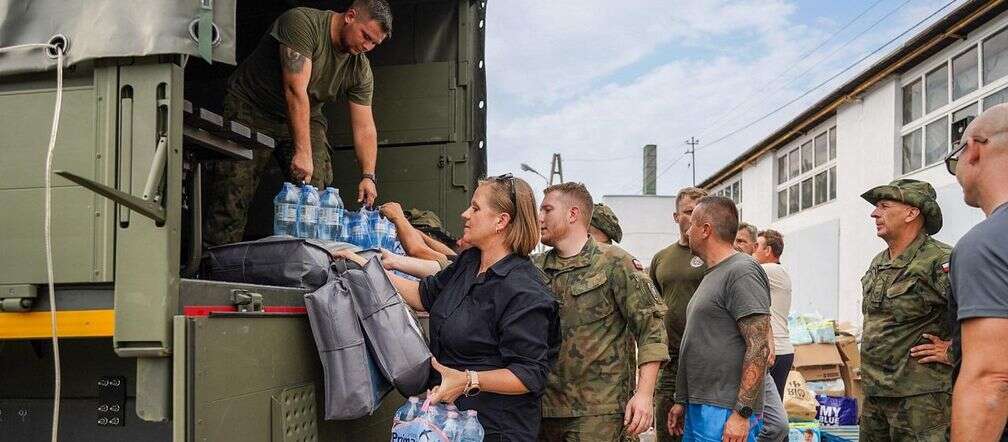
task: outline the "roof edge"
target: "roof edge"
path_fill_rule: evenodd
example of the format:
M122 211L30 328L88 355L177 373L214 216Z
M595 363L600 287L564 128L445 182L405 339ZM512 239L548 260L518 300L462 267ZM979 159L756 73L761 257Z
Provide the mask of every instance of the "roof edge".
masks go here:
M1008 10L1008 3L1004 0L972 0L963 4L908 40L902 45L820 100L701 182L698 186L709 190L742 170L748 163L775 148L792 141L795 135L816 125L833 115L839 106L861 94L894 73L902 72L964 37L958 33L964 30L971 31L986 22L990 17Z

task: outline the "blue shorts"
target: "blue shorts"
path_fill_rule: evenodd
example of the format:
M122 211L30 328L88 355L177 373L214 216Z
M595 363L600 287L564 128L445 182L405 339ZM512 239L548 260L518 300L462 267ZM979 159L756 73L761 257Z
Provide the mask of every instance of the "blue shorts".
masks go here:
M685 413L684 433L682 438L682 442L722 442L724 426L733 411L727 408L703 404L688 404ZM749 418L750 427L747 442L755 442L763 421L754 415Z

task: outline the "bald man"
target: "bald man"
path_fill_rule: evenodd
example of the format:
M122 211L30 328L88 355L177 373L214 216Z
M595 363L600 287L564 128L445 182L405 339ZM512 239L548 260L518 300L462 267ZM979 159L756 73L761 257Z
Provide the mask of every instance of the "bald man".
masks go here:
M984 212L987 218L964 235L953 249L950 275L952 290L950 302L955 320L953 326L953 348L961 348L961 358L953 394L952 425L952 440L1007 441L1006 426L1008 419L1008 349L1008 256L1008 105L1002 104L985 111L968 126L962 138L945 160L947 168L956 178L963 190L965 203Z

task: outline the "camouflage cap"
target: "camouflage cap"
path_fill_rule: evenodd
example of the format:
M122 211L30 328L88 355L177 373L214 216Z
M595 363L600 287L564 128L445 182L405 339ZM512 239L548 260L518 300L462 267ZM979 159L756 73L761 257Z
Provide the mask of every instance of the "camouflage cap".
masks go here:
M874 205L881 200L890 200L904 203L920 209L923 216L925 229L929 235L933 235L940 231L943 223L941 210L936 200L936 192L932 185L923 181L908 179L898 179L887 185L877 186L862 194L862 198Z
M619 224L619 220L611 208L602 203L598 203L594 205L591 222L590 224L604 233L612 240L616 242L620 242L622 238L622 230Z
M413 208L404 211L408 222L419 230L450 246L454 245L456 240L445 228L440 218L432 211Z

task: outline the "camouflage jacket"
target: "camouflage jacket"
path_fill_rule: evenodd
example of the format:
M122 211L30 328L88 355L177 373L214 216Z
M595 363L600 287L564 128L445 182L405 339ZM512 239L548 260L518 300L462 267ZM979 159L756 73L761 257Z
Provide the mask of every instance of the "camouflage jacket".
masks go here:
M533 257L534 263L543 270L560 306L562 343L557 362L548 379L543 401L543 417L574 417L621 413L635 390L635 374L637 365L657 361L666 362L669 358L663 319L666 308L641 266L632 256L619 247L601 244L589 239L580 254L569 258L560 258L554 250Z
M937 392L952 392L951 366L939 363L922 364L910 355L910 348L931 342L921 336L925 333L948 340L951 334L948 319L948 298L949 278L946 270L952 248L923 233L898 257L890 259L888 249L877 255L862 280L864 325L861 349L864 392L867 396L902 397Z

